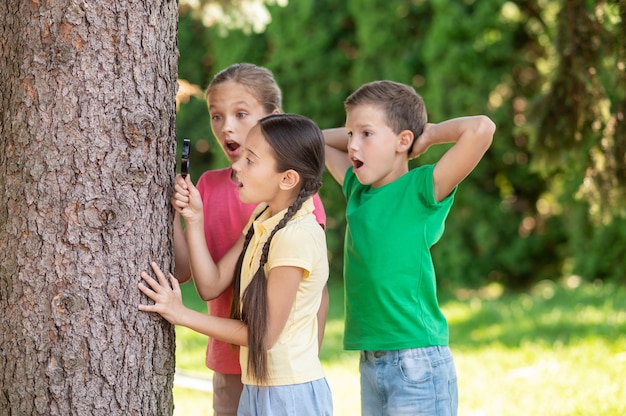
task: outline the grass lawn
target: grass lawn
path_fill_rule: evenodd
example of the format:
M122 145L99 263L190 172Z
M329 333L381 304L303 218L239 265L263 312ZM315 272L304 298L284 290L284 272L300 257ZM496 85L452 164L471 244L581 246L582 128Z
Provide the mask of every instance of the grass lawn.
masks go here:
M459 383L459 416L549 416L626 415L626 288L612 284L586 284L572 278L562 283L542 282L525 294L503 294L497 285L477 291L460 291L441 300L442 307L450 323L450 344L455 357ZM343 292L339 283L330 286L331 305L321 357L333 395L335 414L339 416L359 415L358 353L343 350L341 345L343 328ZM180 373L210 378L211 373L204 365L206 338L181 327L177 327L177 367ZM211 392L174 387L175 416L211 415ZM183 285L185 301L190 307L207 310L195 294L193 285Z

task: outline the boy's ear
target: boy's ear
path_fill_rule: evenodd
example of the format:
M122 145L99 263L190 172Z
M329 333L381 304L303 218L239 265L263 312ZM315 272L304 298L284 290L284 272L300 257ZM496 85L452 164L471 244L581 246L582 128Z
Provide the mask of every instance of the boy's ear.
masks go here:
M283 173L283 176L280 182L280 188L283 190L290 190L298 186L300 181L300 177L299 173L292 169L289 169Z
M400 153L408 152L412 144L414 139L414 135L412 131L408 130L403 130L398 134L397 151Z

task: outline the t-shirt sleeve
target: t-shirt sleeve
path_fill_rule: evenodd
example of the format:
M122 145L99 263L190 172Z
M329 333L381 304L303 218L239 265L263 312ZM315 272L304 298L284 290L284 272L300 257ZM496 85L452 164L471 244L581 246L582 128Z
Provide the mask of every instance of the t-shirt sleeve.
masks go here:
M424 165L411 171L412 180L414 189L417 189L418 197L424 205L431 208L435 208L448 205L453 198L457 188L456 186L449 195L441 201L437 202L434 195L434 184L433 175L435 164L431 164L429 165Z
M282 266L296 267L305 269L304 278L308 277L313 267L318 251L310 243L317 240L311 235L306 235L313 231L307 228L295 227L287 227L279 231L274 237L271 244L268 261L269 269Z

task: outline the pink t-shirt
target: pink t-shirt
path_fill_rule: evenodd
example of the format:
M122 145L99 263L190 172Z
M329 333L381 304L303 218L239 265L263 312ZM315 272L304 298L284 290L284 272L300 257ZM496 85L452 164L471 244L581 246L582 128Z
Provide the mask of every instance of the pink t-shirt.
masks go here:
M202 198L204 210L204 222L206 243L214 261L218 262L234 244L240 236L257 204L245 204L241 202L236 185L231 178L232 168L206 171L200 178L196 186ZM207 367L219 373L226 374L241 374L238 348L234 348L229 344L209 337L206 353L206 363ZM232 286L218 297L208 302L208 310L210 315L228 318L232 295ZM314 213L319 223L325 228L326 216L324 208L318 194L313 197L315 208Z

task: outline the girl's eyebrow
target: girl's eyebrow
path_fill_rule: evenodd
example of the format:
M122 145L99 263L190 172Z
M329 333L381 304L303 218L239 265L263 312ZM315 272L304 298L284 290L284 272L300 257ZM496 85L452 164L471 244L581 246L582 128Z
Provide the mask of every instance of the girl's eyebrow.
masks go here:
M259 159L259 156L252 150L248 147L245 148L247 152L248 152L256 158Z
M237 107L244 107L246 108L251 106L251 105L248 101L244 100L240 100L232 103L232 106ZM218 105L209 103L209 108L211 108L216 106Z

